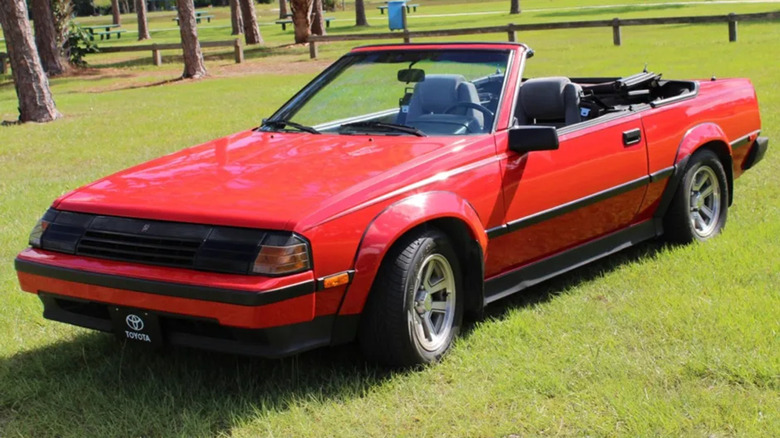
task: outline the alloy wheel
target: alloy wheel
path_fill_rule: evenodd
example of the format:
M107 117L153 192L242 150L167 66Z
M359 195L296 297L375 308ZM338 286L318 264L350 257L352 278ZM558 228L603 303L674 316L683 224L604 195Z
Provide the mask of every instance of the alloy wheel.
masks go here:
M455 277L450 264L446 257L439 254L432 254L425 258L418 271L416 277L413 301L408 317L411 328L420 346L427 351L436 351L449 341L455 317L456 294L455 289Z
M718 225L719 221L721 206L721 190L719 181L714 171L709 166L701 166L694 174L691 180L690 193L690 219L691 225L696 234L702 237L707 237L715 231Z

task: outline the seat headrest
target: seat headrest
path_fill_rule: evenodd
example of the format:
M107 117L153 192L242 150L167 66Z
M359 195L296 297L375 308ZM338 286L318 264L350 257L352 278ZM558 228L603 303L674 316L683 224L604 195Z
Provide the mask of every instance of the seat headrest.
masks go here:
M449 74L439 74L435 75L427 75L423 81L416 84L414 94L422 104L422 113L442 113L452 105L460 100L459 97L464 92L459 89L462 83L466 82L465 78L461 75Z
M552 120L563 119L566 112L566 103L564 97L564 88L572 82L567 77L546 77L542 78L529 79L522 84L518 104L526 116L532 119L545 120Z

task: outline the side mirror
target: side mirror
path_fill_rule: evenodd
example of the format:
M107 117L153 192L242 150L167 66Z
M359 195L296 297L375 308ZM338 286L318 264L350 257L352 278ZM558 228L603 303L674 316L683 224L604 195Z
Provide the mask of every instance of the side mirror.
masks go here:
M509 149L519 154L522 154L533 151L557 150L559 147L559 142L556 128L551 126L518 126L510 129L508 139Z

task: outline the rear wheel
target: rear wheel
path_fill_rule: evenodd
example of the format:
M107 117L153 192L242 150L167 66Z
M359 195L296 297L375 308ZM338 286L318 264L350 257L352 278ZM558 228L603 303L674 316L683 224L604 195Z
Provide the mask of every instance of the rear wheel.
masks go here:
M429 363L439 360L449 349L461 326L464 303L458 259L446 235L437 230L427 230L403 238L389 251L378 273L363 314L359 338L363 351L369 358L388 365L401 366Z
M709 150L699 150L691 158L664 221L664 231L668 240L681 243L707 240L720 232L726 224L729 194L726 174L720 161L716 154Z

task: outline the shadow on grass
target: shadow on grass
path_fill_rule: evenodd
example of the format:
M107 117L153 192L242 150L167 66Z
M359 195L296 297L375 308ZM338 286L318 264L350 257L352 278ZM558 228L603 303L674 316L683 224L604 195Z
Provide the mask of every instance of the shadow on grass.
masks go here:
M649 11L657 11L684 8L688 5L676 4L660 4L656 5L618 6L610 7L587 8L547 12L536 15L538 17L570 17L609 14L631 13Z
M367 363L353 345L322 349L280 360L266 360L176 348L164 351L152 351L136 345L124 345L109 335L98 333L82 333L74 339L0 360L0 376L6 374L0 385L0 419L4 418L6 433L33 436L204 436L228 435L236 424L268 413L288 410L299 400L343 401L362 396L395 373Z
M83 332L73 339L0 360L0 423L5 422L6 433L37 436L51 435L100 436L109 435L136 436L229 435L233 428L250 421L262 421L265 416L294 408L300 401L343 402L362 397L394 376L416 371L392 371L367 363L355 345L319 349L286 359L266 360L179 348L157 351L118 342L111 335ZM486 318L503 319L512 309L544 304L562 292L614 270L626 263L652 256L662 248L661 243L651 242L631 248L488 306ZM468 322L462 336L469 336L479 326Z

